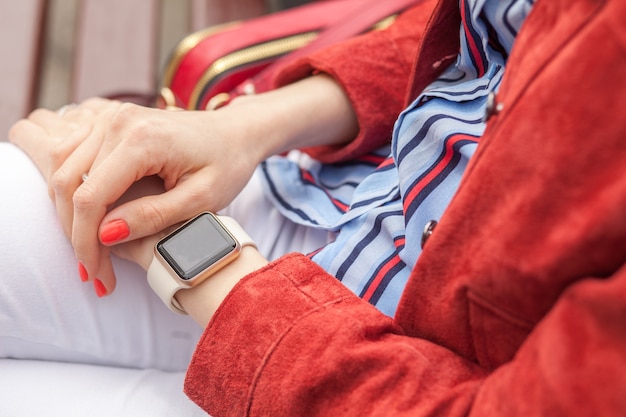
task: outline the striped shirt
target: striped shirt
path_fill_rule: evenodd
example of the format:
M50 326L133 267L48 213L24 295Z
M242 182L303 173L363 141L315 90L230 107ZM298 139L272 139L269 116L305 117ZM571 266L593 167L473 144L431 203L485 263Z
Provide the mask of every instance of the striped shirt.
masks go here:
M421 236L425 225L431 220L440 218L458 188L461 178L485 128L484 118L488 93L497 91L503 75L507 58L519 28L532 7L533 0L460 0L461 25L459 29L461 45L456 61L400 114L394 128L391 144L361 158L337 164L322 164L302 154L270 158L261 166L267 194L282 213L296 223L336 233L334 240L310 255L311 259L340 280L350 289L389 316L393 316L411 271L421 253Z

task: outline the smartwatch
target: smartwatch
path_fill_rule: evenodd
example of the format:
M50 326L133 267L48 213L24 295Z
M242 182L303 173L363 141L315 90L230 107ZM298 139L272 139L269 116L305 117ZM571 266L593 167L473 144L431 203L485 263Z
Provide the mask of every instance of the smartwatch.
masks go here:
M154 248L154 256L148 269L147 275L149 284L153 290L172 311L183 314L187 314L175 297L176 292L182 289L188 289L198 285L221 268L227 265L238 257L243 246L257 246L253 241L235 220L229 217L219 216L209 212L203 212L185 223L157 243Z

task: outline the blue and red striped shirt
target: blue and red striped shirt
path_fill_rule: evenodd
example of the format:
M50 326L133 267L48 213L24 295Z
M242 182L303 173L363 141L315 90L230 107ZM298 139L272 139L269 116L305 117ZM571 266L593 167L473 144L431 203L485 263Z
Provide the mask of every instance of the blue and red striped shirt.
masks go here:
M267 194L283 214L296 223L335 232L335 239L310 255L313 260L344 283L350 289L388 315L393 315L412 269L421 253L421 239L424 226L431 220L440 218L456 191L467 165L475 150L485 127L484 117L488 95L498 89L515 36L534 2L526 0L460 0L461 24L459 30L461 46L456 62L428 87L400 115L394 128L391 144L359 159L339 164L323 164L301 154L296 158L275 156L269 159L261 166Z

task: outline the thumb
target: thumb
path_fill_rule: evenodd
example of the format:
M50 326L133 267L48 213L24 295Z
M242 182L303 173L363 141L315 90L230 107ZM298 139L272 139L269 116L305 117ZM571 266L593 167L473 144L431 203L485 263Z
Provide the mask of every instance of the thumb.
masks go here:
M172 226L187 220L208 207L197 198L191 198L189 192L178 186L166 192L163 186L163 182L157 175L143 178L134 184L105 216L100 224L99 237L102 244L110 246L125 242L158 234Z

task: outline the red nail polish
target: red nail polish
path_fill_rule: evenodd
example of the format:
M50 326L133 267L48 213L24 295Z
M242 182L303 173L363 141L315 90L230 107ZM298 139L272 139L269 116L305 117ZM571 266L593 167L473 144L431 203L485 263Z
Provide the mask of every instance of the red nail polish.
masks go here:
M116 242L120 241L128 237L130 233L129 227L125 221L121 220L114 220L103 226L100 235L100 239L103 244L112 244Z
M94 279L94 287L96 294L100 299L106 295L107 295L107 290L103 283L98 279Z
M88 273L85 267L82 262L79 262L78 265L78 269L80 278L83 283L88 281L89 278Z

